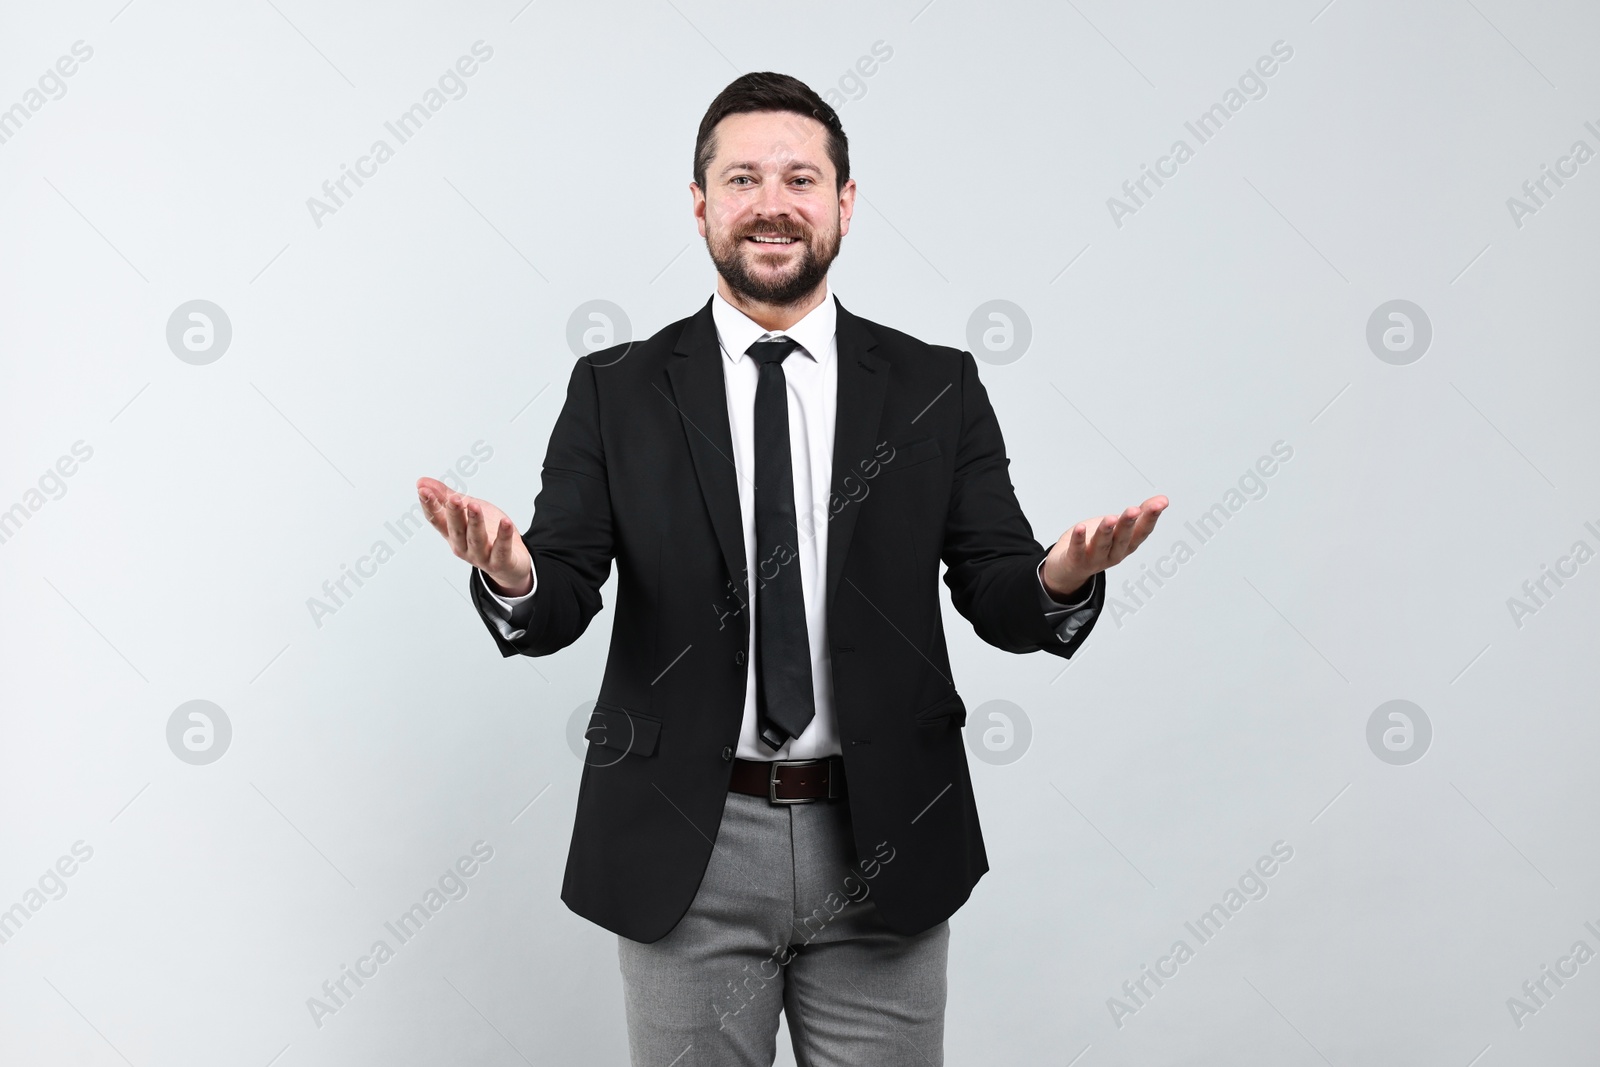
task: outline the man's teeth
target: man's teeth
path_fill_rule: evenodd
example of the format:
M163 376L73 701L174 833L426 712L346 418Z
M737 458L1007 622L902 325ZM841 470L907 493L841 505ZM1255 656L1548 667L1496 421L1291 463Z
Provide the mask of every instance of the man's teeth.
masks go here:
M757 235L751 235L752 240L762 243L775 243L784 244L793 243L798 238L790 237L769 236Z

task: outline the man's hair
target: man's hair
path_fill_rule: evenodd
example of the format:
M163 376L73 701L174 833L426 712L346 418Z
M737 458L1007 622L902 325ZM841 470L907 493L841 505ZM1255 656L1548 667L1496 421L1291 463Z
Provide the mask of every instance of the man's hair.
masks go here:
M848 140L835 110L804 83L788 75L772 72L754 72L740 76L723 89L711 103L700 124L696 140L693 173L694 181L704 191L706 187L705 173L716 151L715 128L722 119L733 114L768 111L793 113L814 119L822 124L827 132L826 151L836 171L836 192L842 189L849 177Z

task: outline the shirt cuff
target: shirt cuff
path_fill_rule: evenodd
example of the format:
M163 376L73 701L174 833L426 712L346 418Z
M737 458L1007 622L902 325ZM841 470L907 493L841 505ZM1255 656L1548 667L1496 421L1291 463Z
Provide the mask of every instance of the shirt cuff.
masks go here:
M531 611L531 601L537 589L537 578L536 569L532 571L533 586L527 594L512 597L495 593L482 569L473 568L479 583L487 598L484 602L485 613L506 640L514 641L525 635L525 623Z
M1059 642L1069 643L1081 628L1095 616L1097 610L1088 603L1092 600L1103 572L1095 573L1087 584L1088 592L1081 600L1068 604L1057 601L1044 589L1042 574L1043 560L1040 566L1040 600L1046 622L1051 623Z

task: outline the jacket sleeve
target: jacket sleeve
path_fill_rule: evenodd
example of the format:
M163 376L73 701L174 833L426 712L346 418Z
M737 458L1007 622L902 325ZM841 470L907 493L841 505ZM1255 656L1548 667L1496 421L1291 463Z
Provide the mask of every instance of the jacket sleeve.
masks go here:
M521 536L533 559L538 584L530 600L517 612L522 634L512 641L495 621L505 613L494 611L481 581L470 580L471 598L502 655L542 656L561 650L579 638L603 604L599 590L609 576L613 553L612 518L594 368L586 358L574 360L565 403L551 432L531 526Z
M1002 433L971 354L963 351L960 366L961 427L941 555L947 568L943 579L952 593L952 602L982 640L1006 651L1020 654L1042 650L1067 659L1089 635L1105 602L1105 582L1093 582L1088 606L1094 610L1064 642L1041 608L1038 569L1048 550L1035 540L1010 481Z

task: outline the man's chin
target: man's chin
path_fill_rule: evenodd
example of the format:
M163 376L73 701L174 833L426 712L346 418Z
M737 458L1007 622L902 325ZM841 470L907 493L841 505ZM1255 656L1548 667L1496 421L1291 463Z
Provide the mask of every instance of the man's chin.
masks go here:
M787 306L800 302L813 290L815 286L806 286L802 292L795 288L801 269L799 265L789 269L775 271L753 266L745 262L737 278L724 277L732 289L745 298L756 302L780 306Z
M729 285L738 296L753 303L779 308L794 307L807 297L812 289L797 293L787 288L757 288L736 284L730 281Z
M752 283L772 288L782 288L792 284L801 272L801 264L797 263L776 269L758 264L745 263L744 274Z

